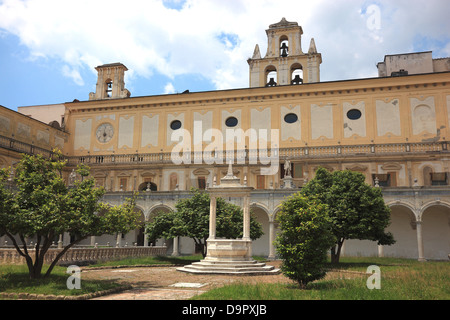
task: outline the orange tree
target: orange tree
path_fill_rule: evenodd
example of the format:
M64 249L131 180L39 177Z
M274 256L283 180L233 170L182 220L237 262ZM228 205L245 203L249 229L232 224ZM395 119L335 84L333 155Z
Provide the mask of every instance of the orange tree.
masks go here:
M365 183L365 177L363 174L349 170L330 172L323 168L319 168L316 173L316 176L303 187L301 191L303 195L316 197L323 203L328 205L328 213L332 223L331 228L336 240L335 245L331 247L331 261L338 264L342 245L346 239L353 239L377 241L378 245L392 245L395 241L392 234L384 231L390 223L390 208L385 204L380 188L373 187Z
M104 194L104 189L95 187L95 180L89 176L89 169L85 166L78 167L77 172L82 178L74 182L73 186L67 186L62 176L62 171L66 164L61 158L61 154L56 151L51 158L46 158L40 155L23 155L21 160L15 168L14 186L7 182L11 174L10 169L1 169L0 174L0 235L5 234L11 241L18 253L25 258L28 267L30 278L40 278L46 255L56 237L61 234L66 233L73 235L70 242L62 250L51 263L44 277L48 276L61 257L73 246L90 236L98 236L105 234L125 233L136 228L140 221L134 210L136 196L127 199L121 206L110 206L100 201ZM27 243L26 238L36 239L35 244L32 248Z
M279 255L283 262L281 266L282 272L289 278L297 282L301 288L305 288L309 282L323 278L326 273L324 269L327 259L327 253L329 249L333 244L335 240L331 230L331 222L328 216L328 207L315 198L307 197L297 193L283 201L280 212L277 215L280 231L277 236L275 244Z

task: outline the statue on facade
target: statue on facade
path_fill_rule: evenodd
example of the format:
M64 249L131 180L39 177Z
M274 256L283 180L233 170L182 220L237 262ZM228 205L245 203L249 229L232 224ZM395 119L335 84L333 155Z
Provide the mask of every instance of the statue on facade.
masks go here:
M69 176L68 182L69 186L74 186L76 178L76 174L75 169L72 169L72 171Z
M290 160L285 160L284 165L285 176L291 176L291 164Z

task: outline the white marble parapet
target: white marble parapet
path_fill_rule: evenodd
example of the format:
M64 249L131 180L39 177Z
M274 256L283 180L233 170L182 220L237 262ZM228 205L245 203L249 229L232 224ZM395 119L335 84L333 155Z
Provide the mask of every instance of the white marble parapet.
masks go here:
M129 257L142 257L149 256L166 255L167 247L165 246L154 246L152 247L138 247L116 248L86 248L78 249L80 248L69 249L61 258L57 264L79 264L89 262L114 260ZM25 264L25 258L19 255L16 249L0 249L0 264ZM45 256L45 263L49 265L62 250L63 249L49 249ZM28 250L33 259L35 255L33 250Z

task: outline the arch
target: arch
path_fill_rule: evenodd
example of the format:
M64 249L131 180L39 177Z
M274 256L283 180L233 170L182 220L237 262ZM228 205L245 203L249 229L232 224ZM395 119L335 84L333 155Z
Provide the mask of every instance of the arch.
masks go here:
M399 201L392 201L386 204L391 208L390 225L386 228L386 232L391 232L396 242L395 244L388 246L383 246L384 256L389 257L389 256L407 258L418 259L417 232L416 226L417 220L417 216L416 211L412 205L408 203Z
M431 207L436 206L442 206L447 208L450 209L450 203L446 201L437 200L433 200L433 201L428 202L423 205L420 210L421 214L421 217L423 217L423 213L428 209Z
M61 129L61 127L58 121L54 120L50 122L49 121L49 125L52 127L57 129Z
M140 184L138 188L138 191L157 191L157 189L158 189L156 184L150 181L148 181Z
M278 204L280 205L277 205L273 211L272 216L272 220L275 221L276 221L276 217L279 212L280 212L282 207L282 203Z
M158 204L154 205L148 210L147 215L147 220L148 222L152 222L155 216L159 213L165 213L173 211L175 209L168 205L161 203ZM167 247L167 252L171 252L173 249L173 239L166 239L160 238L162 239L155 239L151 240L147 240L155 245L164 245L164 243Z
M113 80L109 78L105 81L105 91L106 97L110 97L112 96Z
M450 253L450 203L441 201L431 201L423 206L421 212L422 239L423 243L423 254L425 259L430 259L447 260Z
M386 203L386 205L390 208L396 207L397 206L404 207L408 209L414 214L414 218L417 219L416 210L412 204L405 202L397 200L393 200Z
M151 221L152 217L155 213L160 211L167 212L174 211L175 209L168 205L160 203L160 204L153 205L148 211L146 219L146 221Z
M276 86L277 84L277 69L272 65L268 66L267 66L265 70L265 82L266 82L265 86L268 87Z
M304 76L303 69L302 65L300 63L296 63L292 65L290 69L291 77L291 84L303 84L303 80Z
M269 256L269 249L272 244L270 242L270 220L268 212L266 208L260 204L254 203L250 205L252 216L262 225L263 235L259 238L253 241L252 242L252 254L260 256Z
M252 202L250 205L250 209L254 208L258 208L265 212L266 213L268 217L270 217L269 210L266 206L260 203Z

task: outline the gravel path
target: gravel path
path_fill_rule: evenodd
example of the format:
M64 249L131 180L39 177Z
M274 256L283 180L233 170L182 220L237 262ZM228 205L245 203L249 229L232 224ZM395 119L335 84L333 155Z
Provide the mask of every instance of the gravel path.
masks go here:
M81 275L82 280L94 279L113 280L123 284L131 285L133 289L119 293L96 298L93 300L184 300L205 292L213 288L236 282L247 283L294 283L281 274L271 275L254 275L250 276L236 275L201 275L182 272L175 270L180 266L148 267L129 267L124 268L94 269L84 268ZM279 267L281 261L272 261L265 264L272 265Z

